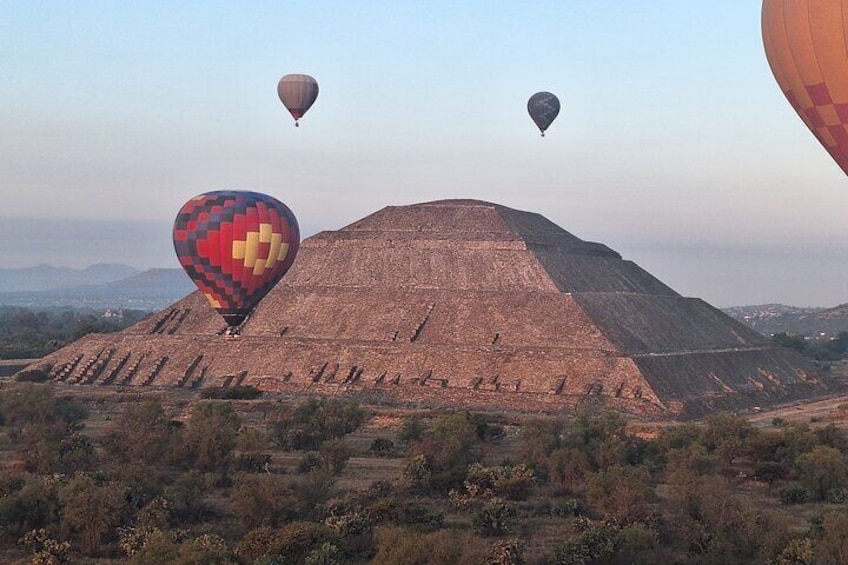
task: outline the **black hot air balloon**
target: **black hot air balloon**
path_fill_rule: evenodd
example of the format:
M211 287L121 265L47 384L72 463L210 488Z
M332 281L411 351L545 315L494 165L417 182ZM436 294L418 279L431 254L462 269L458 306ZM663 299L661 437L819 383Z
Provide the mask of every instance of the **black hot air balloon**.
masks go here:
M178 214L173 227L173 239L176 253L182 266L211 304L231 327L240 325L251 311L290 268L298 251L300 239L299 228L295 216L286 205L272 197L260 193L243 191L213 191L196 196L184 204Z
M537 92L530 97L527 104L527 109L530 116L540 130L544 138L545 132L557 116L560 110L560 103L557 97L553 94L549 92Z
M303 74L289 74L282 77L278 83L277 89L279 98L283 104L291 114L295 120L295 125L299 126L298 120L306 113L313 104L317 98L319 91L318 83L313 77Z

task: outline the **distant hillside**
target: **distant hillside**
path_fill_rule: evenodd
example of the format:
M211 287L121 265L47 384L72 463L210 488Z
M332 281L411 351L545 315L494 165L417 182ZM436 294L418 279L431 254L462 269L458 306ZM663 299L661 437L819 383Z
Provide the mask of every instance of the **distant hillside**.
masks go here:
M159 268L147 270L129 277L103 284L78 286L70 288L61 289L61 295L71 298L89 299L94 298L135 298L168 299L178 300L193 291L196 287L181 268L167 269Z
M834 337L840 333L848 331L848 304L827 309L823 308L795 307L778 304L761 305L726 308L724 312L765 335L780 333L798 334L810 337L821 337L825 338Z
M94 265L82 270L60 267L55 267L44 264L29 268L13 269L0 269L0 293L11 293L50 290L86 285L102 284L128 278L139 273L137 269L121 264L103 264Z
M99 284L86 284L46 290L7 292L0 292L0 305L11 305L32 307L47 306L57 306L103 308L123 307L144 310L158 310L184 297L196 288L181 268L172 269L152 269L142 272L134 271L130 276L116 280L108 280Z

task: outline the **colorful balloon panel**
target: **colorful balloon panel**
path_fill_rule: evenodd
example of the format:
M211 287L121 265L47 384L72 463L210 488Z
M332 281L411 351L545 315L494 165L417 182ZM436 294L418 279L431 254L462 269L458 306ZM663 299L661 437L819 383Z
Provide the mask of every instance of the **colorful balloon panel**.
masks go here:
M183 205L174 223L173 238L176 254L185 271L230 326L238 326L266 294L285 274L293 263L299 247L300 237L299 229L295 216L286 205L272 197L260 193L243 191L215 191L196 196Z
M804 122L841 168L848 174L848 42L845 37L848 32L848 0L764 0L762 10L762 30L765 52L775 78L789 102Z
M277 89L279 98L295 120L296 125L298 125L298 121L314 103L317 98L319 91L318 83L313 77L303 74L289 74L282 77L278 83Z
M537 92L530 97L527 104L527 109L531 118L540 130L543 137L545 132L557 116L560 110L560 103L557 97L553 94L549 92Z

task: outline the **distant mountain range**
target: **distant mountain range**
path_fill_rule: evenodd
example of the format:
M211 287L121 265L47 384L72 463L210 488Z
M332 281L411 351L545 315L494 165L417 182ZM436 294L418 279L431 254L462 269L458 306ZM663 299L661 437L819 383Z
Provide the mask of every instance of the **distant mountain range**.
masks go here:
M86 285L98 285L123 279L139 274L140 270L121 264L111 264L101 263L80 270L61 267L56 267L44 264L29 268L13 269L0 269L0 292L26 292L58 289Z
M9 305L33 307L48 307L63 306L75 308L85 307L99 309L122 307L143 310L158 310L180 299L197 288L181 269L152 269L141 271L125 265L110 265L102 264L79 270L60 268L43 265L27 269L0 269L0 305Z
M143 271L121 264L98 264L79 270L42 265L24 269L0 269L0 305L35 307L60 307L106 309L121 307L149 311L161 310L197 289L185 273L179 268L160 268ZM822 338L834 337L841 332L848 331L848 304L830 308L792 307L780 304L759 305L724 308L724 312L767 336L782 332Z
M781 332L804 335L810 337L827 338L834 337L841 332L848 331L848 303L831 308L792 307L780 304L762 305L726 308L722 310L729 315L767 336Z

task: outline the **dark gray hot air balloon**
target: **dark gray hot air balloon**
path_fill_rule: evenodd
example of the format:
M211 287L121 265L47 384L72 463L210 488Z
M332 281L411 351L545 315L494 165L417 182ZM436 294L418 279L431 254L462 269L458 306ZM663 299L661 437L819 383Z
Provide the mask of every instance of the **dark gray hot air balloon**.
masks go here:
M317 81L311 76L303 74L289 74L282 77L279 82L277 87L278 95L281 101L291 114L295 120L295 125L299 126L298 120L308 111L315 101L318 95L319 89Z
M549 92L537 92L530 97L527 104L527 108L530 116L540 130L544 138L545 132L557 116L560 110L560 103L557 97L553 94Z

